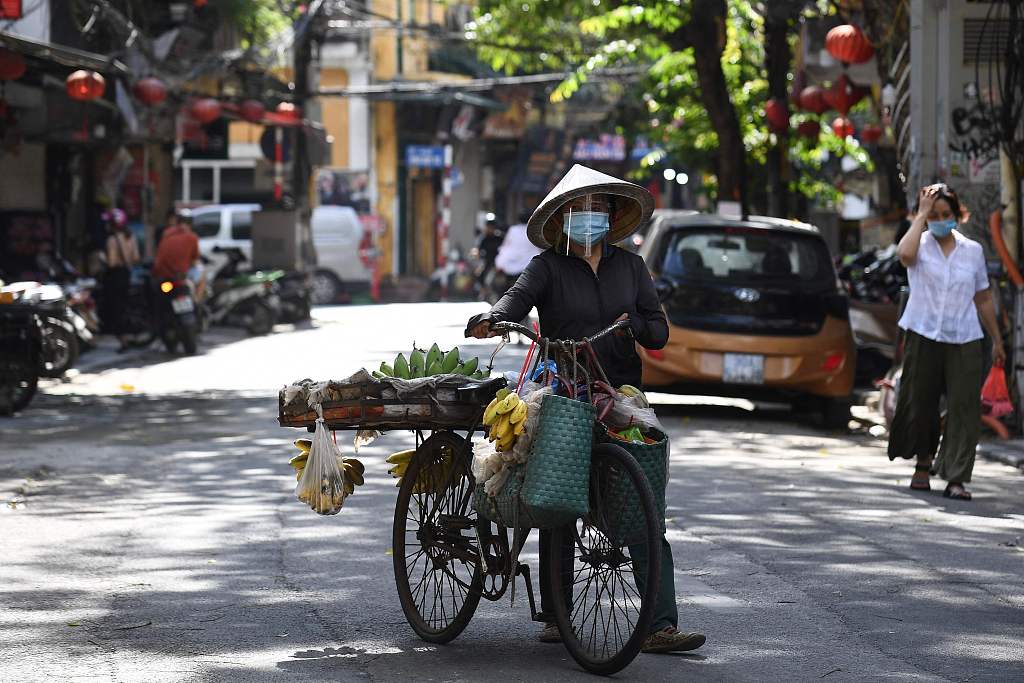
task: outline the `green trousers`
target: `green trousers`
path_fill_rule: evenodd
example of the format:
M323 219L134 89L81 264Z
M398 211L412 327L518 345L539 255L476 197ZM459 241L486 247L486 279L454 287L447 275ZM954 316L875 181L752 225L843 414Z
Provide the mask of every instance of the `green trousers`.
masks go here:
M918 457L931 458L937 453L930 472L951 483L970 483L980 431L981 405L980 395L984 362L981 340L960 344L952 344L933 341L909 330L906 336L903 369L896 409L890 431L888 453L889 459ZM947 415L944 430L940 421L940 399L944 394L946 398Z
M674 581L674 563L671 546L663 534L661 540L660 582L651 629L652 633L670 626L674 628L678 627L678 614ZM646 558L642 561L634 558L634 577L639 591L642 595L645 589L646 567ZM643 546L636 547L630 546L631 556L635 558L643 557Z
M678 615L674 579L674 563L671 546L663 534L661 540L661 567L659 587L651 629L652 633L670 626L678 627ZM549 622L554 622L554 605L552 601L550 582L546 568L550 559L550 553L554 551L551 545L550 531L540 530L540 566L541 618ZM573 577L573 546L567 546L563 551L563 581L567 586L571 586ZM634 560L634 577L640 594L644 592L644 580L646 573L645 561ZM644 546L630 546L631 557L638 558L644 556Z

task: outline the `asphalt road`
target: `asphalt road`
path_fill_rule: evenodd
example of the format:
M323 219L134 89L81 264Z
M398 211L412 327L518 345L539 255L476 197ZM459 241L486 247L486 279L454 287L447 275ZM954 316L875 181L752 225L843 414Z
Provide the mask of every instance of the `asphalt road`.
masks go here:
M393 586L390 527L396 491L383 458L412 444L409 434L392 433L360 451L368 480L337 516L320 518L295 499L289 459L297 432L276 426L276 389L295 378L339 378L418 343L461 344L463 323L476 306L451 304L322 309L314 326L251 340L225 332L198 358L170 359L156 349L118 360L133 367L104 371L102 353L69 383L52 384L24 414L0 424L0 680L225 681L326 680L566 681L587 679L561 646L538 643L521 587L515 604L483 602L464 635L448 646L432 646L417 639L406 624ZM1018 469L979 461L970 504L908 491L909 466L886 460L883 443L864 432L823 433L808 419L738 404L689 401L658 406L673 441L668 535L674 549L682 627L706 631L709 643L691 655L640 657L616 678L643 681L1024 681L1024 479ZM509 369L522 357L523 347L509 347L498 356ZM528 545L522 556L536 567L535 545ZM495 346L482 342L472 346L488 354Z

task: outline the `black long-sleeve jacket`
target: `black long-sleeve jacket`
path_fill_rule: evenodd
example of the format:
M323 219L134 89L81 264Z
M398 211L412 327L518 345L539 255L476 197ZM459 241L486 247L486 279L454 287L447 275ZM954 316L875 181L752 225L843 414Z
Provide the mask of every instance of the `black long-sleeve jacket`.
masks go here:
M613 246L606 246L596 274L586 260L575 256L560 254L551 249L535 256L513 286L488 313L470 320L470 328L482 321L521 321L535 305L539 312L541 334L552 339L581 339L604 329L624 313L628 313L633 337L610 335L595 343L595 351L611 383L616 387L626 384L640 386L642 366L633 341L649 349L661 349L668 340L668 326L649 271L640 256Z

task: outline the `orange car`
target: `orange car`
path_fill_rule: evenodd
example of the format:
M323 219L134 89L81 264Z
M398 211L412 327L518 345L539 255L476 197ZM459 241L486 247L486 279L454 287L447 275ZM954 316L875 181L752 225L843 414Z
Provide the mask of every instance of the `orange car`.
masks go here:
M669 342L663 350L639 349L644 364L643 382L650 390L794 401L816 396L827 426L844 426L848 420L856 357L846 295L841 294L829 249L815 226L775 218L753 217L743 220L704 214L682 215L668 212L654 217L641 251L655 279L670 326Z

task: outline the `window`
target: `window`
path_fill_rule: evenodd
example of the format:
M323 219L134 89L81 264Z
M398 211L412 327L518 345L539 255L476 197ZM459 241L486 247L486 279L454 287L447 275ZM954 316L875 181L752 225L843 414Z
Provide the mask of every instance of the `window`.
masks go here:
M831 282L834 278L830 257L824 242L820 238L781 231L743 228L698 228L677 230L668 236L667 246L661 261L663 275L673 278L728 284Z
M221 215L220 211L202 212L193 215L193 230L199 238L210 238L218 236L220 231Z
M246 211L231 211L231 238L235 240L251 240L252 216L252 211L244 210Z

